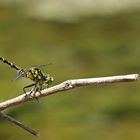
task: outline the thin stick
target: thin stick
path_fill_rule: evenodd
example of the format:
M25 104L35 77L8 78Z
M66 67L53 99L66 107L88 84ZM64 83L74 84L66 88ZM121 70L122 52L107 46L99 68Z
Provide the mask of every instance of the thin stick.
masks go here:
M0 117L5 119L12 123L13 123L25 130L35 136L39 136L39 133L34 130L31 128L25 125L11 117L1 112L0 113Z
M45 89L41 91L41 95L39 92L35 93L35 96L30 96L29 92L26 93L26 95L29 95L29 96L25 96L25 94L21 95L15 98L5 101L1 103L0 104L0 110L4 110L5 109L22 103L25 102L38 98L45 96L51 95L59 92L62 91L68 90L76 87L82 86L93 85L104 84L111 83L128 82L139 80L139 74L130 74L128 75L112 76L107 77L91 78L82 79L68 80L55 86Z

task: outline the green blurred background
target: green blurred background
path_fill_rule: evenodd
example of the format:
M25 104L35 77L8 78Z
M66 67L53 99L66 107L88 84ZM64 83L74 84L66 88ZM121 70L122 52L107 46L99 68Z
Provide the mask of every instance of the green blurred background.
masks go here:
M140 12L139 8L140 2L136 0L128 0L124 1L118 0L106 0L102 1L88 0L71 0L43 0L38 1L30 0L0 0L0 56L5 58L24 68L30 67L34 65L52 63L50 66L43 68L44 73L48 73L54 77L54 85L69 79L107 76L124 74L139 73L140 69L139 61L140 57ZM139 82L133 82L131 83L126 83L103 85L76 88L65 92L40 99L40 103L34 101L17 106L6 110L5 112L27 125L39 131L41 135L38 139L41 140L94 140L140 140L140 96L139 91L140 89ZM16 75L16 71L1 62L0 65L0 85L1 89L0 100L1 102L17 96L23 93L22 88L32 82L26 79L22 79L12 82L11 79ZM4 120L0 120L0 140L34 140L36 138L18 127Z

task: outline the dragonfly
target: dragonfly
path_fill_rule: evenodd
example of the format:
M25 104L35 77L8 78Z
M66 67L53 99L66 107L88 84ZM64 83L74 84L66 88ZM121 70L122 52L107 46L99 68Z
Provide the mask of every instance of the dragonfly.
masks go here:
M29 85L23 87L23 91L27 97L26 90L28 88L33 87L29 94L30 96L33 92L35 97L35 93L38 92L41 94L41 90L43 90L45 86L47 88L52 84L53 80L53 77L48 74L44 74L41 70L40 68L45 67L43 66L51 65L49 64L44 64L31 67L32 68L23 69L11 62L7 60L2 57L0 57L0 60L4 63L8 65L12 68L16 70L18 74L16 75L17 76L12 79L15 80L19 79L23 77L27 78L33 81L33 83ZM36 97L37 101L39 100Z

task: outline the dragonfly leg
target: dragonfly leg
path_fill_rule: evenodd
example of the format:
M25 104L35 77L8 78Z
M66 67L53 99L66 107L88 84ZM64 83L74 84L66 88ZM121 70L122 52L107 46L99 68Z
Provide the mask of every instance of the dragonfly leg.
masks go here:
M34 87L37 89L34 89L34 96L39 104L39 101L37 97L35 96L36 92L39 92L41 95L41 93L38 87Z
M31 90L29 94L31 97L31 95L34 91L33 97L39 102L38 98L35 96L36 92L39 92L41 94L40 88L36 86L38 85L35 83L24 87L23 90L25 94L25 98L27 96L25 88L26 89L30 87L34 86L32 90Z
M39 101L37 97L35 96L37 91L38 92L41 94L41 93L39 86L38 88L36 84L35 86L30 93L31 95L32 91L33 93L34 91L33 96L38 102L39 104Z
M37 85L35 83L24 87L23 90L26 96L27 96L25 88L26 89L30 87ZM30 96L32 92L31 90L30 94Z

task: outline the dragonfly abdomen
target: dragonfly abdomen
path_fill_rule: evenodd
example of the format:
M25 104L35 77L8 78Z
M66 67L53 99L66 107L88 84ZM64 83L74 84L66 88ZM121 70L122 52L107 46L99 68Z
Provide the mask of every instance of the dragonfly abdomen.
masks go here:
M11 62L1 57L0 56L0 60L7 64L12 68L16 69L17 70L21 70L21 68L20 68Z

